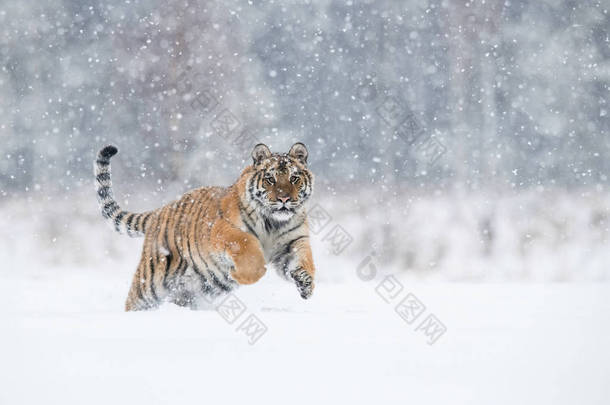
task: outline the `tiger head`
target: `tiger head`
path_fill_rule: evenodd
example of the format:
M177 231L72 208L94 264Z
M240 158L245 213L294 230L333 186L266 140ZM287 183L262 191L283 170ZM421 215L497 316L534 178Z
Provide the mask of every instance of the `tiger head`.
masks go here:
M307 167L308 150L303 143L297 143L292 146L287 154L272 153L266 145L262 144L256 145L252 152L254 172L248 183L247 190L250 199L258 205L263 215L279 222L287 221L296 213L303 209L305 203L313 192L313 175Z

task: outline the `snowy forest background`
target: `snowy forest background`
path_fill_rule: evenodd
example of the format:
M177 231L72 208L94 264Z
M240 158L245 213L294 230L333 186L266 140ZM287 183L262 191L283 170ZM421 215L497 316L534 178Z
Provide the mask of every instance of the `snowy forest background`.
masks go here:
M126 209L140 212L169 202L187 190L204 185L229 185L250 160L251 148L263 141L275 151L285 151L297 140L309 146L311 168L317 176L314 204L325 219L313 238L320 279L342 281L368 256L385 272L406 272L414 277L456 280L610 280L610 148L608 106L610 75L610 4L603 1L524 0L472 2L452 0L243 2L46 0L41 2L0 1L0 232L1 260L39 270L58 267L97 268L119 263L136 265L141 241L119 236L104 226L95 199L92 164L96 150L111 142L121 150L113 162L115 194ZM339 225L348 242L338 247L327 234Z

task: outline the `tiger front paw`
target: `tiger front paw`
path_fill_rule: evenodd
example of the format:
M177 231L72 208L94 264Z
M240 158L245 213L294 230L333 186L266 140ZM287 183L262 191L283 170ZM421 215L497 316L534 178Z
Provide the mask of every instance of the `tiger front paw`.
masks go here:
M235 281L236 281L240 284L251 284L256 282L266 273L266 266L264 258L262 254L255 251L251 253L235 255L233 259L235 266L231 275Z
M314 287L314 282L312 276L307 273L303 268L299 268L293 271L292 271L290 275L295 282L300 295L304 299L308 299L312 294Z

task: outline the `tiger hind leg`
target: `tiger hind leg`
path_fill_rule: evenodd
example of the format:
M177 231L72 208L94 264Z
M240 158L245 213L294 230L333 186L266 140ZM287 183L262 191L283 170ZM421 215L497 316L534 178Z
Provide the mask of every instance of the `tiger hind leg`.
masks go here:
M151 296L150 291L150 287L147 283L146 279L142 276L141 272L138 270L135 275L125 303L125 311L134 311L149 310L157 308L160 303L157 297Z
M125 305L125 310L130 311L149 310L158 308L159 306L167 296L167 292L160 280L164 280L169 258L164 256L158 257L153 257L149 256L145 253L143 253L141 260L132 282Z

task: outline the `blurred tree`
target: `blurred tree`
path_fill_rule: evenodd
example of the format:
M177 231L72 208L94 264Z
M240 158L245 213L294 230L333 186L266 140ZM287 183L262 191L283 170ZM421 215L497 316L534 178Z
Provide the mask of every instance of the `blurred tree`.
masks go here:
M607 97L610 78L609 18L607 7L599 1L537 1L529 0L472 2L432 0L286 3L250 2L183 2L178 0L145 2L46 0L42 2L5 2L0 8L0 135L3 157L0 167L0 195L6 196L35 189L49 194L89 185L91 160L98 146L113 141L127 151L120 159L127 187L185 188L231 181L249 157L251 146L260 139L281 150L298 139L310 145L312 165L323 174L319 184L332 188L347 179L351 182L443 188L453 184L468 187L528 187L538 185L586 186L608 182L610 141ZM426 164L427 155L417 142L430 137L446 146L448 152L433 164ZM416 142L404 134L404 123L426 135ZM391 106L396 99L392 123L380 111Z

